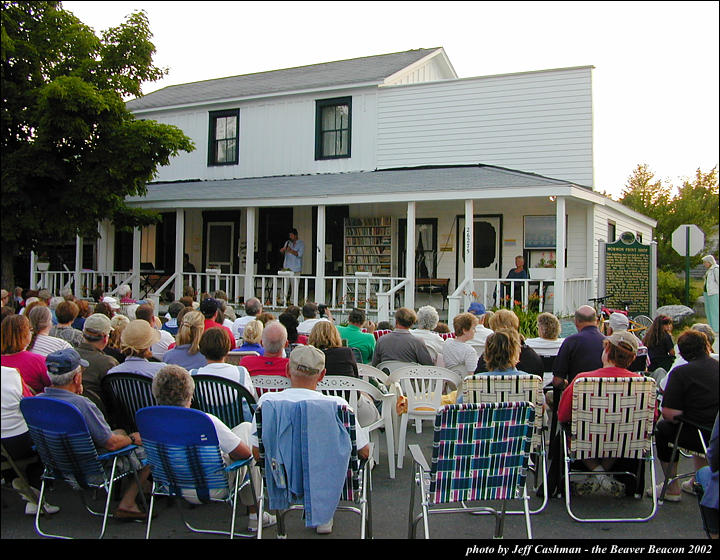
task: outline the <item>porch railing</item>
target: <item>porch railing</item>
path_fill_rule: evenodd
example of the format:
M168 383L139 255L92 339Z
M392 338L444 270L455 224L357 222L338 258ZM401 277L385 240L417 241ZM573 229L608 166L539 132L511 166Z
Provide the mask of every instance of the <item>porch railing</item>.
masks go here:
M554 296L555 279L510 279L504 278L474 279L466 278L448 298L448 321L452 322L453 318L467 308L472 301L482 302L488 309L505 305L510 306L511 302L518 301L526 310L531 302L537 302L537 308L539 312L548 311L561 315L572 313L577 307L588 302L592 283L590 278L572 278L565 281L565 294L563 302L556 302Z
M203 293L212 293L219 290L224 291L228 296L228 300L231 302L237 301L240 297L244 295L244 288L245 274L239 274L221 273L217 274L209 273L183 273L184 280L196 290L196 298L199 299ZM175 294L176 298L180 298L183 294Z
M368 316L378 314L378 320L387 320L388 316L380 319L379 315L381 309L386 309L387 316L394 308L394 298L390 298L389 302L384 302L383 298L387 298L390 293L394 294L405 286L406 279L399 277L371 276L334 276L326 278L326 284L330 281L330 297L326 301L333 312L345 313L355 308L363 309Z
M131 282L133 278L133 273L126 271L100 271L84 270L79 273L80 293L82 297L88 297L95 287L101 287L104 293L114 293L121 284ZM76 275L75 271L35 271L31 272L34 282L38 289L46 288L54 295L60 295L63 290L69 289L76 293L75 286Z

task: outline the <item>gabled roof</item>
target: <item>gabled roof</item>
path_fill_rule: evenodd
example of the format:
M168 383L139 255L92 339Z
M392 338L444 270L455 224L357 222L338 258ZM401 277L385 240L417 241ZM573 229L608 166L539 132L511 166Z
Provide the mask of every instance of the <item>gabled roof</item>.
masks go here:
M181 105L192 103L257 96L277 93L356 84L380 84L388 77L400 71L410 65L438 51L443 52L441 48L423 49L330 62L292 68L255 73L169 86L139 98L128 101L125 106L131 111Z

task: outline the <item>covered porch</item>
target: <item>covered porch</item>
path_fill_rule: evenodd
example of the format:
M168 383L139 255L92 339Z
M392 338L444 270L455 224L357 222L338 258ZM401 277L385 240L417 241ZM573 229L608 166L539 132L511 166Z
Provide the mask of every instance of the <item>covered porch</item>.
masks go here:
M590 189L536 175L488 166L464 166L323 175L150 184L147 197L128 200L129 204L156 209L164 215L162 225L135 229L125 244L132 246L131 261L125 270L112 270L119 247L112 224L100 224L96 270L41 271L31 262L32 284L59 293L62 288L70 288L82 298L99 284L105 293L116 293L120 284L130 284L134 295L159 300L168 291L178 299L189 284L200 294L223 289L232 305L239 305L250 297L260 297L266 309L276 311L308 301L324 302L341 318L354 307L363 308L370 318L389 320L397 307L435 306L449 323L473 301L481 301L489 308L510 299L564 316L594 295L596 267L593 193ZM276 253L293 226L306 246L300 275L284 271ZM530 270L530 280L506 280L516 256L523 256ZM194 264L195 272L184 272L183 254ZM77 263L82 263L83 240L77 239Z

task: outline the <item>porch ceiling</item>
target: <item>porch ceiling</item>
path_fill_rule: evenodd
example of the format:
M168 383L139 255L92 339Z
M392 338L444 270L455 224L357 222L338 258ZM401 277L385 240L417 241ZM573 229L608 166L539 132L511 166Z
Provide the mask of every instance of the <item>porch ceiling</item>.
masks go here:
M340 204L464 199L473 198L510 198L540 196L573 196L579 191L593 192L588 188L577 186L569 182L493 166L475 165L467 166L416 168L344 173L218 180L150 183L146 197L127 197L128 205L157 208L199 207L208 208L326 205Z

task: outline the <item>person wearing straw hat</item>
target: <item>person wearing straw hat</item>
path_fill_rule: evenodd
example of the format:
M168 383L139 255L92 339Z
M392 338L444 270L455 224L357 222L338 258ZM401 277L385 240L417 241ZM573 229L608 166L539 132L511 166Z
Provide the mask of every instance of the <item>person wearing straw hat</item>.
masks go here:
M160 332L151 326L146 320L136 319L131 321L123 331L121 337L121 350L126 357L124 362L110 369L108 375L116 373L135 373L152 378L166 363L156 361L149 361L152 357L151 347L160 340Z

